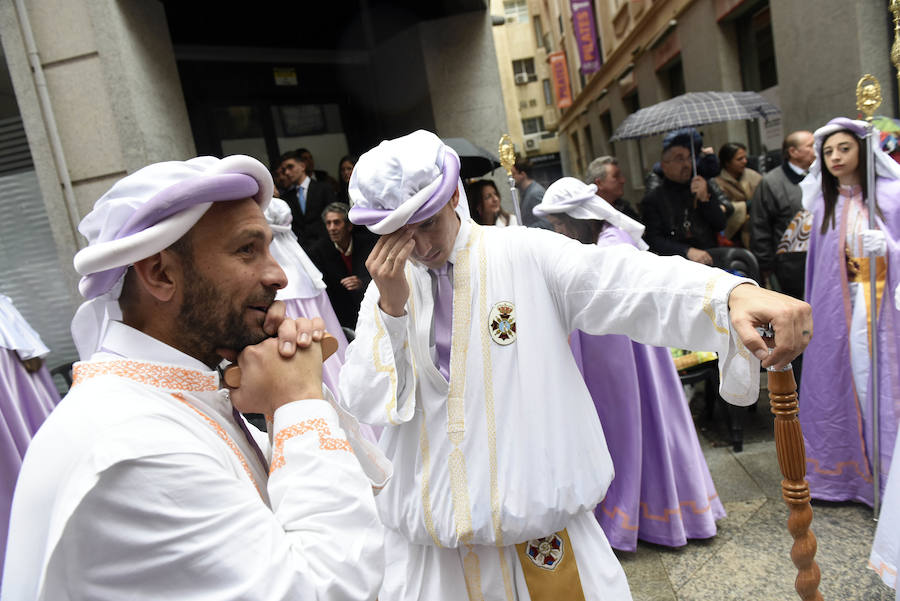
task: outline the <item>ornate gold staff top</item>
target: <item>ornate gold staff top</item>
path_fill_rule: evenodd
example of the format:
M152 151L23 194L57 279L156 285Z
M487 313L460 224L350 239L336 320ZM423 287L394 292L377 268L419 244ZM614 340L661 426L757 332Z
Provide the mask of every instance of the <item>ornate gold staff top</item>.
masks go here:
M507 173L515 214L519 225L525 225L521 213L518 192L515 186L515 181L512 174L512 170L516 159L514 146L508 134L503 134L500 139L498 151L501 164L505 169Z
M872 74L864 74L858 82L856 91L857 99L857 110L865 115L867 121L871 122L874 114L882 102L882 96L880 83Z

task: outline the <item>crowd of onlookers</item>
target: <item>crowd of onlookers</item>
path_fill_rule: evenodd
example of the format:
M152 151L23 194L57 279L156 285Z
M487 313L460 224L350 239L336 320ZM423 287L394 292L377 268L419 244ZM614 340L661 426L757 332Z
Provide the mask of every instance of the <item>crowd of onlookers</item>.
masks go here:
M705 264L725 267L723 248L745 248L754 256L758 265L760 282L802 299L804 243L808 238L808 218L803 214L799 184L814 160L813 135L807 131L796 131L787 136L782 147L782 162L763 174L748 166L750 159L746 146L738 142L725 143L719 150L703 146L701 134L692 128L673 131L664 137L660 158L645 177L643 197L634 202L625 197L625 178L615 156L600 156L590 163L583 177L584 183L596 185L596 194L621 212L646 226L644 237L652 252L662 255L677 255ZM501 207L499 191L492 180L482 179L469 183L467 192L471 216L480 224L502 226L517 224L516 217ZM519 159L513 169L524 225L552 229L549 223L531 212L543 197L544 187L531 177L532 166L527 159Z
M652 253L679 256L705 264L726 267L721 249L732 247L747 248L757 261L761 283L802 299L803 293L803 269L809 224L804 222L799 184L814 159L812 132L796 131L787 136L782 147L783 162L763 175L747 165L751 161L745 144L729 141L717 151L702 144L702 135L691 127L671 132L663 138L660 158L645 177L643 197L636 202L625 197L625 178L615 156L600 156L590 163L582 180L597 187L596 193L619 211L646 226L644 237ZM312 151L303 148L285 153L271 166L277 193L289 206L293 215L292 228L302 246L323 275L331 302L343 327L355 328L358 307L370 279L364 263L377 238L365 228L353 227L346 216L351 205L348 188L356 157L349 155L340 158L335 177L316 166ZM467 182L466 193L470 215L479 224L502 227L516 225L553 229L550 223L532 212L544 196L545 187L533 178L533 165L521 157L511 170L519 198L521 220L502 206L499 189L492 179L474 179Z

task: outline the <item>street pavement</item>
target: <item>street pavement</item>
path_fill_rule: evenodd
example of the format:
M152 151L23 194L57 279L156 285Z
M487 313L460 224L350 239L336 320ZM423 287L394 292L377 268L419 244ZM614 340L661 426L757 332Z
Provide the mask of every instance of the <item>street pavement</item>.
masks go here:
M800 598L794 590L796 570L790 558L792 539L786 528L788 509L781 497L781 475L778 467L774 440L773 417L769 409L767 391L762 390L756 412L747 412L745 419L745 442L743 452L734 453L728 443L723 406L717 407L715 420L711 423L702 421L698 395L694 395L692 407L705 456L728 517L718 521L718 535L709 540L690 540L687 546L676 549L641 542L635 553L617 552L628 578L634 601L682 601L717 600L792 601ZM894 601L894 594L867 565L875 528L871 509L858 503L830 503L814 501L812 529L818 540L816 558L822 573L819 589L825 600Z

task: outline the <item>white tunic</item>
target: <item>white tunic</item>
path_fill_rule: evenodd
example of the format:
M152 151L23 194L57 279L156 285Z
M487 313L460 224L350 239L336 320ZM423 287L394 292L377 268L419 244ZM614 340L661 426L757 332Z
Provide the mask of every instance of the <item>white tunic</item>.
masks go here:
M302 400L281 407L274 414L274 442L244 421L265 456L261 459L234 418L226 390L219 390L218 374L198 361L134 329L112 321L99 354L75 367L76 384L34 438L26 456L15 494L2 594L3 600L136 599L375 599L383 576L383 529L377 518L371 484L339 424L339 415L327 400Z
M376 500L383 522L412 543L454 548L465 544L508 546L559 531L577 515L590 510L603 498L614 472L597 415L567 343L567 335L576 328L591 334L624 334L644 344L718 351L723 371L721 395L734 404L748 405L757 399L759 364L731 330L726 299L732 288L745 280L677 257L660 258L624 245L605 248L582 244L547 231L524 228L485 228L463 221L452 254L454 295L450 385L434 366L432 325L433 302L431 280L424 266L410 263L405 267L411 293L406 316L391 318L378 309L379 292L373 282L362 303L355 341L349 346L341 376L341 391L350 411L362 422L386 426L379 445L394 463L394 477ZM490 335L491 310L500 302L513 305L517 336L512 344L500 345Z
M885 584L897 590L896 599L900 601L900 587L898 583L897 573L900 568L900 435L896 440L892 456L896 459L892 462L882 499L881 509L869 562L869 567L877 572Z

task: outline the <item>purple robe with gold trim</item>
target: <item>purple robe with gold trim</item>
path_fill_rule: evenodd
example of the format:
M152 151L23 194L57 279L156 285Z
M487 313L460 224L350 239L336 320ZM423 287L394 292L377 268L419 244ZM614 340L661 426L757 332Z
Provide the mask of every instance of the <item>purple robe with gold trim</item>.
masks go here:
M854 500L873 505L872 450L871 424L864 419L865 407L871 400L857 398L850 358L850 326L851 307L845 253L848 204L844 196L839 196L835 211L838 227L830 227L823 236L821 229L824 208L821 192L813 205L814 221L807 260L806 281L807 301L812 306L814 329L812 340L804 354L803 371L799 395L800 419L806 447L808 481L812 498L834 501ZM900 412L900 356L898 352L900 315L893 303L893 293L900 279L900 181L877 178L877 200L885 219L877 218L878 228L885 232L888 246L885 292L879 300L880 310L877 326L878 344L880 443L882 491L891 463Z

